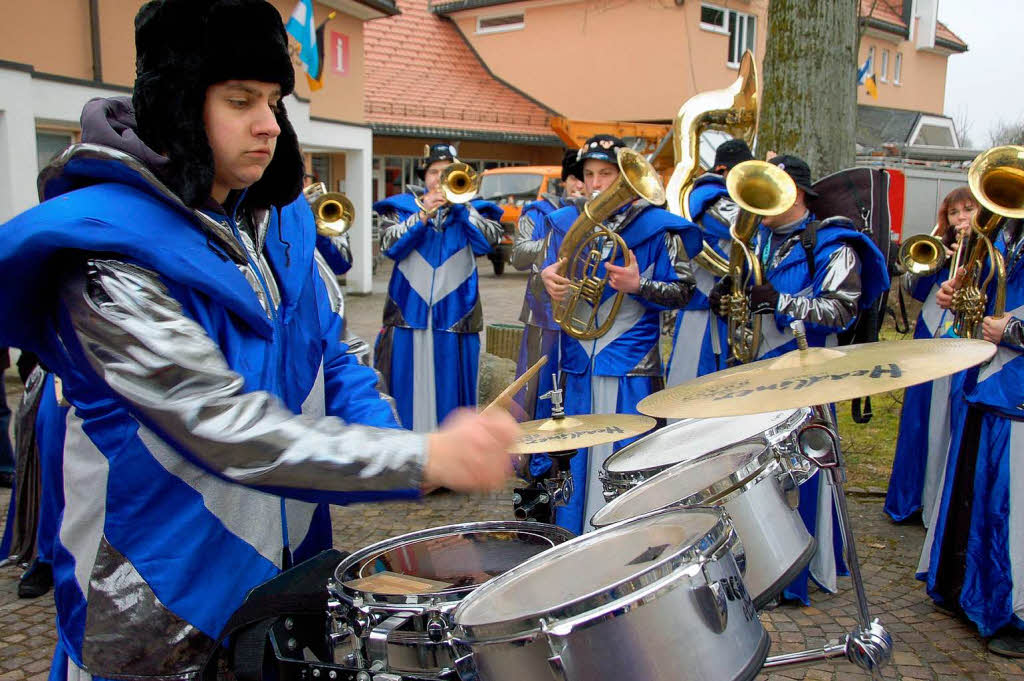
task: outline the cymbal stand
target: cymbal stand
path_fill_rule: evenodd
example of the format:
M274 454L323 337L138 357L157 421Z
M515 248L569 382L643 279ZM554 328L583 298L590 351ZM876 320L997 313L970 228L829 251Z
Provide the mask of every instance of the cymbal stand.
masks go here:
M798 436L800 453L829 476L829 484L835 502L841 536L846 550L847 561L858 607L858 628L846 636L842 643L828 645L819 649L768 657L763 669L797 666L843 657L871 674L873 679L881 680L881 670L891 661L893 644L891 637L877 618L871 621L868 601L860 570L859 562L845 495L845 464L842 457L839 439L829 405L819 405L814 408L821 422L806 425ZM808 348L803 321L795 321L791 325L801 352Z
M514 490L513 501L515 517L520 520L535 519L549 515L550 522L554 522L554 508L561 506L567 506L574 492L574 486L569 463L578 450L570 450L549 452L554 474L540 481L540 486ZM557 374L553 374L553 388L536 399L550 399L552 407L550 419L558 421L565 418L563 402L563 390L558 387Z

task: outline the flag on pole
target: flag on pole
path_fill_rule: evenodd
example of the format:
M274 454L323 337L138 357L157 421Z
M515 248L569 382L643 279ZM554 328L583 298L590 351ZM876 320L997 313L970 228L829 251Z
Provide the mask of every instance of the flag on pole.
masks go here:
M307 73L307 78L311 91L317 91L323 87L323 78L325 61L324 52L326 42L324 37L326 24L336 16L336 11L331 11L328 15L326 20L322 22L316 30L315 35L319 67L319 71L315 73Z
M865 81L867 92L873 99L878 100L878 95L876 79L875 74L872 74L866 78Z
M867 74L871 68L871 57L869 56L866 60L864 64L858 69L857 74L857 85L861 85L865 83L865 78Z
M286 30L297 42L300 48L299 58L307 75L313 74L318 80L321 73L321 55L317 43L317 31L315 25L312 0L299 0L294 9L286 26Z

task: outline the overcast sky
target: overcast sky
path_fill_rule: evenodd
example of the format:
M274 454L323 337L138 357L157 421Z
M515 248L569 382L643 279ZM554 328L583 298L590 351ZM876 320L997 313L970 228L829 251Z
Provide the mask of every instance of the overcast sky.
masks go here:
M975 149L990 147L989 134L1001 121L1024 120L1024 3L1019 0L939 0L938 17L969 46L968 52L949 56L945 97L945 114L959 121L962 112L966 112L969 139Z

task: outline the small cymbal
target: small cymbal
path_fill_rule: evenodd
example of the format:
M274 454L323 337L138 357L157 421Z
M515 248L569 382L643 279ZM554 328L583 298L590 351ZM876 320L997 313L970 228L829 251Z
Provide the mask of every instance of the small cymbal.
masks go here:
M631 414L589 414L585 415L566 416L561 419L548 419L525 422L520 424L523 434L521 440L511 452L518 454L531 454L573 450L624 440L645 433L656 425L656 421L646 416Z
M805 351L795 350L784 355L739 366L707 375L650 395L639 403L638 410L651 416L670 418L702 418L742 415L830 403L899 389L956 373L990 359L997 349L994 344L981 340L943 338L879 342L828 348L813 347Z

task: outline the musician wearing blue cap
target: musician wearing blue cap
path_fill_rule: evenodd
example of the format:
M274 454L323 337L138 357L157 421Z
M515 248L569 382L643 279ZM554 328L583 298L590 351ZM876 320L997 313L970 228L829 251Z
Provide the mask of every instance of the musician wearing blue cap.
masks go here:
M832 217L819 222L807 206L807 197L818 197L811 185L811 172L806 162L793 155L780 155L769 159L792 178L797 188L794 204L782 214L763 217L751 249L762 264L764 283L750 287L748 292L752 314L762 315L761 336L757 359L779 356L797 348L797 343L790 328L791 321L800 320L805 325L808 344L817 347L836 345L838 334L852 326L861 310L868 309L890 285L885 259L870 238L855 229L851 221L842 217ZM809 575L821 587L831 592L837 590L837 574L845 574L840 535L835 518L830 488L823 475L817 474L800 487L799 511L809 531L817 539L817 550L809 566L785 589L783 597L809 604L807 582ZM715 285L709 297L712 311L723 317L722 297L730 293L733 284L727 275Z
M606 314L618 292L624 294L620 308L608 331L594 340L579 340L563 331L561 335L561 366L566 414L601 413L637 413L636 406L641 399L663 387L663 370L659 345L661 311L685 307L693 295L695 284L690 267L678 249L680 244L691 258L699 252L702 243L699 229L687 220L637 198L619 209L602 223L622 238L629 254L629 266L621 254L612 262L601 262L596 275L609 275L599 306L599 316ZM570 461L575 490L568 506L557 508L557 524L579 533L589 528L588 521L604 503L598 472L613 448L607 445L583 450ZM622 140L606 134L591 137L579 151L587 196L591 197L611 187L619 179L618 149L625 147ZM559 260L559 251L580 210L572 205L548 215L550 237L542 277L546 290L555 302L566 297L570 281L560 274L565 263ZM617 449L630 441L618 442Z
M429 145L416 174L426 185L421 197L409 192L389 197L374 204L374 210L380 215L381 251L395 262L385 303L382 332L378 338L374 361L396 403L402 426L420 432L430 432L456 407L476 405L480 347L479 334L484 323L479 295L476 257L490 252L501 236L501 209L493 203L477 200L462 204L449 203L442 192L440 175L449 164L457 161L455 148L446 142Z

